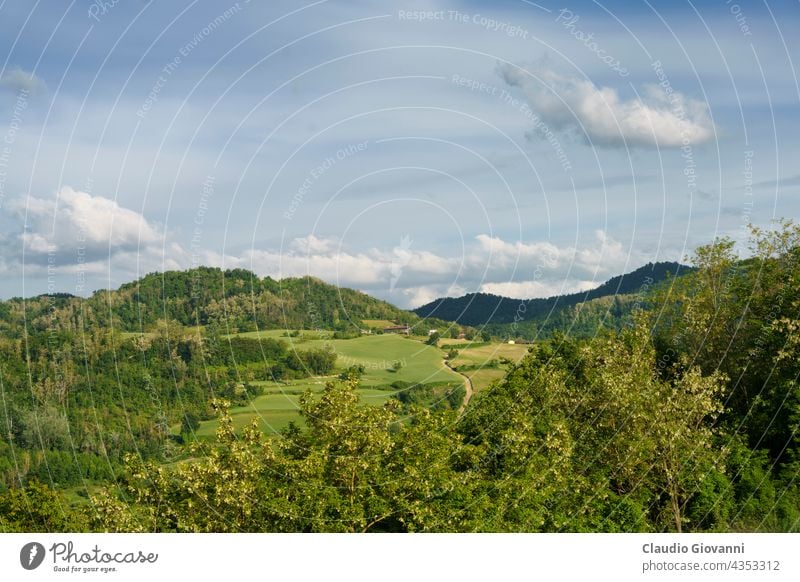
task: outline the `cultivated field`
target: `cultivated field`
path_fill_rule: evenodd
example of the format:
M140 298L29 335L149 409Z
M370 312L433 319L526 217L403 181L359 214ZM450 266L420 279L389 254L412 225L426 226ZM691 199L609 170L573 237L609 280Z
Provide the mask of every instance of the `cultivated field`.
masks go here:
M529 345L499 343L494 342L487 344L465 344L454 346L458 351L458 356L451 360L451 365L461 373L470 378L474 388L477 392L489 386L493 381L501 379L505 375L506 364L501 360L505 359L516 363L527 353ZM450 344L452 340L447 340L445 344Z
M363 402L369 405L380 405L399 391L390 387L393 382L401 381L411 385L449 382L455 385L463 383L463 378L443 365L444 352L414 339L393 334L377 335L367 335L352 339L332 340L330 332L303 332L297 337L284 337L284 330L270 330L259 332L248 332L239 335L251 338L272 338L284 340L299 351L327 346L333 349L337 354L336 370L334 376L311 378L284 383L268 382L252 382L262 386L266 393L256 398L247 406L232 408L231 412L237 429L257 418L265 433L274 433L280 431L292 420L298 421L298 397L307 390L318 392L340 372L352 366L360 365L364 367L359 390ZM196 434L200 437L212 436L217 424L216 420L202 423ZM399 369L394 365L399 362Z

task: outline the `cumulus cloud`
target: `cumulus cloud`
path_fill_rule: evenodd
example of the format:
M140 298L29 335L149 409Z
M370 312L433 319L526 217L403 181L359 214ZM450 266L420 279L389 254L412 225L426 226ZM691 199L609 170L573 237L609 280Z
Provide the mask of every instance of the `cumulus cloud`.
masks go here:
M608 147L636 146L645 147L676 148L688 143L697 144L713 139L713 128L705 102L689 98L667 86L647 85L641 96L626 100L612 87L598 87L589 80L560 74L544 66L532 66L524 69L507 64L498 66L498 73L509 86L518 87L524 95L531 109L550 130L571 132L584 138L590 144Z
M26 91L32 95L44 90L46 86L44 82L41 78L30 72L25 71L19 68L15 68L4 73L0 79L0 88L8 89L14 91Z
M31 276L50 276L52 272L71 277L95 276L93 285L74 287L85 293L109 280L119 283L129 281L146 272L185 269L200 265L248 268L261 276L280 278L311 275L340 286L358 289L404 307L415 307L443 296L456 296L479 291L520 298L540 297L588 289L627 269L646 262L645 257L630 254L622 244L601 231L579 245L559 245L546 241L512 241L482 233L467 243L462 255L449 256L418 248L409 236L385 248L351 248L338 238L316 235L295 238L282 248L254 248L232 254L183 246L177 236L148 221L141 213L123 207L109 198L64 187L52 198L29 197L8 205L24 223L17 232L0 238L0 271Z
M603 231L596 231L593 238L581 245L556 245L549 242L506 241L499 237L480 234L466 247L464 256L445 256L424 250L415 250L412 245L399 245L392 248L351 251L335 238L312 236L294 239L284 249L252 249L234 256L225 256L223 264L251 269L260 275L268 275L277 278L311 275L344 287L353 287L390 301L402 307L415 307L443 296L456 296L479 291L519 298L544 297L589 289L635 265L643 264L646 260L637 254L631 255L620 242L610 237Z
M290 244L291 251L307 254L331 253L335 249L338 244L337 238L331 237L319 237L312 234L305 237L295 238Z
M403 279L414 280L440 281L442 277L458 270L459 259L442 257L428 251L403 248L380 249L374 248L361 251L353 251L343 248L340 241L334 237L310 236L293 239L283 251L279 249L250 249L236 256L225 256L226 264L250 268L260 274L279 278L311 275L333 283L365 289L379 289L383 286L390 287L392 279L399 288L404 288Z
M99 272L110 259L126 265L135 264L139 258L163 254L165 235L159 228L148 222L142 214L120 206L116 201L98 195L94 195L65 186L52 198L30 197L13 201L8 206L25 222L21 232L5 236L3 241L5 265L24 264L32 269L48 266L66 272L79 269L90 272Z
M486 260L488 272L498 275L511 275L515 272L522 273L536 273L548 270L554 270L561 272L568 267L575 276L591 277L596 274L602 275L614 272L624 267L629 260L629 255L621 243L609 237L605 231L597 230L594 234L594 241L581 247L567 245L558 246L548 242L536 242L528 243L521 241L510 242L483 234L477 236L476 240L484 252L474 254L473 262Z

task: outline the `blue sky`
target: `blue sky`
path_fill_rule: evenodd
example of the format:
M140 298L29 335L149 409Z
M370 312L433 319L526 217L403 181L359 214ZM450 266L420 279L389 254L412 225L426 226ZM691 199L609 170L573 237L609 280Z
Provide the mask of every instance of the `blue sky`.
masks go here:
M0 297L59 291L85 294L153 272L203 264L246 268L275 277L310 274L411 308L439 296L482 290L519 297L544 296L587 288L652 260L679 260L716 236L746 237L746 224L798 216L800 95L793 56L800 53L796 34L800 3L443 1L407 2L145 2L137 0L56 2L5 0L0 9Z

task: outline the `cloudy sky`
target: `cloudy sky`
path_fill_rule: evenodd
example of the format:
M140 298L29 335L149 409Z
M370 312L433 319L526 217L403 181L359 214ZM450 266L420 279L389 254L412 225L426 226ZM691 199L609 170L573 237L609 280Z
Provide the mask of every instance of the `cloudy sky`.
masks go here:
M747 223L766 225L775 217L796 217L800 208L800 89L792 56L800 54L798 2L670 2L390 1L339 0L247 2L114 0L105 2L4 0L0 6L0 297L63 291L85 295L157 271L204 265L247 268L275 278L309 274L413 308L438 296L483 290L518 297L544 296L587 288L650 261L679 260L718 235L744 241Z

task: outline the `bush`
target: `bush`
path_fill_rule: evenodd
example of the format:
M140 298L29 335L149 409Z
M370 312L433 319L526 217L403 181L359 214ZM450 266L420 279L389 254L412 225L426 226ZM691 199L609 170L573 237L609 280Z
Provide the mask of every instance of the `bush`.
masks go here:
M347 380L349 379L358 380L362 377L365 372L365 367L360 364L349 367L343 371L339 375L339 380Z

